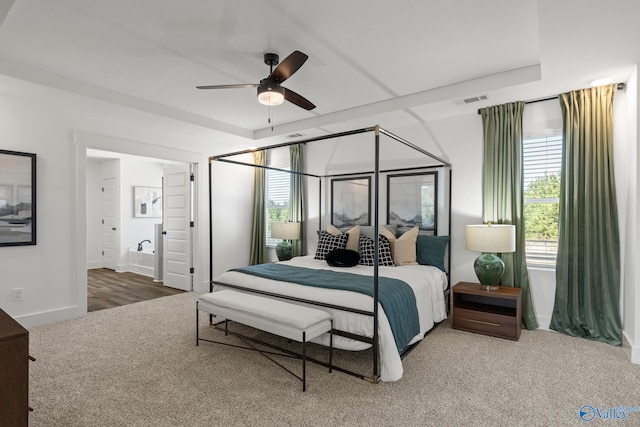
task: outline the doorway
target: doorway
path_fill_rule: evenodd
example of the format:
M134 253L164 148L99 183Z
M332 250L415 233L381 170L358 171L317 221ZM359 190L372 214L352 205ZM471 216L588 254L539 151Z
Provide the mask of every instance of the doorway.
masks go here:
M192 235L195 182L191 164L87 148L86 188L87 222L87 305L88 311L126 304L191 290L193 285L193 254ZM163 209L143 209L160 201ZM141 202L139 192L150 198L149 203Z

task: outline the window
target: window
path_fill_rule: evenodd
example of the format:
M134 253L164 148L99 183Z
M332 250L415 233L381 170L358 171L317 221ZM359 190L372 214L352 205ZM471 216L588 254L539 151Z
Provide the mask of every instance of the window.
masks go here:
M276 246L281 240L271 238L271 224L273 221L280 222L285 222L289 220L290 183L290 173L268 169L266 171L266 221L267 225L266 230L266 238L267 246Z
M562 156L562 134L557 135L525 139L523 143L524 207L525 229L525 246L527 265L541 267L555 267L558 244L558 222L561 166Z

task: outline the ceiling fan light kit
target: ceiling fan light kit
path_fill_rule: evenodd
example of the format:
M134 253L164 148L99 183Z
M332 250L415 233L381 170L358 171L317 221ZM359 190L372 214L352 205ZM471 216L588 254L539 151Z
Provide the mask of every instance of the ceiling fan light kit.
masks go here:
M292 75L306 62L309 56L299 51L294 51L279 64L279 55L272 53L264 53L264 63L270 66L270 72L269 76L261 80L259 84L241 84L219 85L197 86L196 89L219 89L242 88L257 87L257 94L258 100L261 104L269 106L276 106L282 104L285 99L297 106L307 110L315 109L315 105L305 98L297 93L281 86L281 83L288 79Z
M264 105L271 106L275 106L279 105L283 103L285 98L285 89L280 85L269 81L269 79L263 79L260 85L257 90L258 101Z

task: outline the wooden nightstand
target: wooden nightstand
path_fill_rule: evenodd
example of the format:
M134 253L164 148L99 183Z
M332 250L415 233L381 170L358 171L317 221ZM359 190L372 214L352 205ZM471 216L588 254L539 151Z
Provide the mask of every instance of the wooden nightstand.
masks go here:
M519 339L521 331L521 288L499 286L497 290L487 291L478 284L465 282L460 282L452 288L452 328L515 340Z

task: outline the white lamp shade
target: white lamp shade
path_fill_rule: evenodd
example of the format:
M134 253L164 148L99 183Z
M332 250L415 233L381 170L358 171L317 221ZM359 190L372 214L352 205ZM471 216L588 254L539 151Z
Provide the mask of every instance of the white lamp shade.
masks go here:
M506 253L515 252L516 248L515 225L499 224L484 224L480 225L466 225L466 250L486 253Z
M276 239L291 240L296 240L300 238L300 222L271 222L271 237Z

